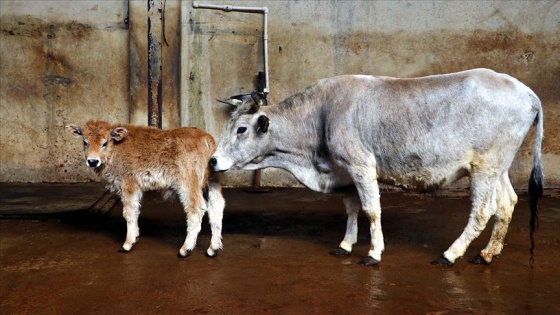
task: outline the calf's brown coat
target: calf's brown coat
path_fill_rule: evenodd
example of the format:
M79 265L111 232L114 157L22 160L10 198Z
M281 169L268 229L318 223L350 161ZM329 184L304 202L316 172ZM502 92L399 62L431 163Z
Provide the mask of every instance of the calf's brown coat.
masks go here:
M185 127L168 130L162 130L150 127L121 124L112 124L102 121L88 121L83 129L75 125L67 125L66 129L72 134L83 139L86 165L95 169L98 174L108 181L108 187L122 198L123 206L123 215L127 223L127 237L120 251L129 252L139 236L138 219L143 191L162 190L165 199L174 192L178 195L187 216L187 235L184 243L179 252L179 256L186 257L196 245L196 240L201 228L202 218L207 211L212 232L211 244L207 251L207 256L214 256L218 250L222 248L221 235L223 212L225 203L221 193L221 187L215 175L210 172L208 162L216 149L216 143L212 136L204 131L193 127Z

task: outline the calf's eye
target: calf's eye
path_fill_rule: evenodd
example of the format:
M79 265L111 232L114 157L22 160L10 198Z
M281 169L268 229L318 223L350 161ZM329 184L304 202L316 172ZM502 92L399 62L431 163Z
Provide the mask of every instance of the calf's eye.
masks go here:
M237 134L241 134L245 132L246 132L247 128L245 127L239 127L237 130Z
M88 142L84 140L83 139L83 144L86 149L88 146Z
M102 144L102 146L104 149L107 145L108 141L105 140Z

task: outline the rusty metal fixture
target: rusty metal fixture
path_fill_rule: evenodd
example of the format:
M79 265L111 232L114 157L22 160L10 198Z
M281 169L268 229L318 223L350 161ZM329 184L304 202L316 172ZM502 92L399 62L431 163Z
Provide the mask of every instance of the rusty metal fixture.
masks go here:
M163 19L164 5L163 0L148 0L147 36L148 48L148 103L148 125L153 126L158 128L162 128L162 52L163 26Z

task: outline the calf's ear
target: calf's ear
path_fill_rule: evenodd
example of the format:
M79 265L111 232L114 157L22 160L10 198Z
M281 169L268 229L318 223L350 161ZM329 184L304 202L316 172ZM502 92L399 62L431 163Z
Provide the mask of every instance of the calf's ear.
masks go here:
M77 137L81 137L82 136L82 132L81 128L73 124L68 124L70 125L65 126L65 129L72 134Z
M116 141L120 141L126 136L128 132L126 128L122 127L117 127L111 131L111 137Z
M270 125L270 120L267 116L263 115L260 115L257 121L257 131L259 131L263 133L265 133L268 131L269 123Z

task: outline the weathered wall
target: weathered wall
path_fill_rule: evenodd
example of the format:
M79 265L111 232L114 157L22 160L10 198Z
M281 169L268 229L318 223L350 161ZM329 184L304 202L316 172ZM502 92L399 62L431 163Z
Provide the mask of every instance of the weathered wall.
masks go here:
M63 127L69 123L82 124L89 119L100 119L116 122L129 122L146 125L147 121L147 1L116 0L111 1L0 1L1 32L0 71L1 138L0 143L0 181L33 182L69 182L99 179L90 170L84 167L81 143L65 132ZM162 48L163 106L162 122L165 128L179 127L179 83L180 1L167 1L165 6L166 42Z
M0 1L0 119L0 182L49 182L82 181L96 178L83 165L81 144L64 130L65 123L82 123L90 117L102 119L127 121L129 112L128 67L128 32L126 23L127 1Z
M244 1L200 0L203 3L269 7L270 101L276 103L319 79L339 74L358 73L409 77L484 67L511 74L533 88L543 101L545 112L544 162L548 185L558 186L560 182L560 145L558 127L560 112L560 1L348 1L304 0ZM68 123L82 123L91 118L147 124L147 68L146 1L25 1L0 1L0 182L78 181L97 180L81 160L81 143L64 132L63 126ZM167 44L163 47L164 126L190 125L201 126L219 138L227 118L226 109L214 99L251 91L255 88L255 75L262 67L262 15L256 14L193 9L191 0L179 1L167 0L165 14ZM511 175L516 186L525 187L531 160L530 146L525 145L513 165ZM294 185L294 178L281 171L267 170L262 177L265 185ZM252 172L234 172L225 176L227 185L251 184Z
M560 185L560 142L558 122L560 111L560 1L350 1L286 0L282 1L236 1L235 6L266 6L270 9L269 20L270 85L269 100L275 103L300 90L318 79L335 75L356 73L408 77L450 72L479 67L486 67L515 76L535 90L543 101L545 119L544 164L548 185ZM228 115L225 108L214 100L254 89L253 77L262 67L262 58L257 58L262 42L262 15L234 12L194 9L186 2L183 6L183 27L182 106L184 113L205 113L203 122L199 118L183 119L206 128L219 138ZM531 165L531 147L526 144L518 155L510 173L515 186L525 187ZM292 177L276 170L267 170L262 177L266 185L294 184ZM233 185L250 184L250 172L233 172L227 175L226 183ZM222 1L207 0L199 3L226 4Z

